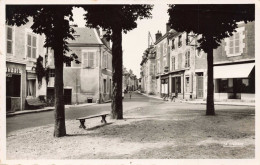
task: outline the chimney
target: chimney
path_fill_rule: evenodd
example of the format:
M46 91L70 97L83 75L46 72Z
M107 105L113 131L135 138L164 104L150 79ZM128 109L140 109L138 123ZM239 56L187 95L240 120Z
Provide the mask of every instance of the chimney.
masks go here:
M171 30L170 25L169 23L166 23L166 33L167 33Z
M162 33L158 30L158 31L155 35L156 41L160 38L162 37Z

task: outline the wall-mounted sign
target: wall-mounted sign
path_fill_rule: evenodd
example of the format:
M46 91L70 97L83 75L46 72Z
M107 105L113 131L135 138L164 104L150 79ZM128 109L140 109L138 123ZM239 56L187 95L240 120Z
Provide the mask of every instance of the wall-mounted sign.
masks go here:
M20 69L18 68L12 68L6 67L6 72L9 73L20 73Z

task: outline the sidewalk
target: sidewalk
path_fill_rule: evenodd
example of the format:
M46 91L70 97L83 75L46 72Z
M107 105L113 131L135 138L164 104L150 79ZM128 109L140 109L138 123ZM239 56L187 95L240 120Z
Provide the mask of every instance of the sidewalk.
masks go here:
M67 136L59 138L53 138L53 124L50 124L38 127L33 127L14 131L7 135L6 140L6 158L9 160L22 160L65 159L75 160L79 159L89 161L88 159L250 159L254 159L255 151L255 113L253 107L243 107L238 109L235 107L226 108L221 106L217 116L205 116L205 106L199 105L195 106L190 104L184 106L180 105L172 106L172 104L161 104L156 102L151 105L131 109L124 113L124 120L116 120L107 118L107 124L100 124L100 118L93 118L86 121L86 129L79 129L79 121L75 120L66 120L66 130ZM106 164L108 160L104 160L105 162L100 164Z
M9 117L17 115L32 113L36 113L41 112L51 111L55 109L55 107L44 107L44 108L32 110L26 110L18 111L10 113L7 113L6 116ZM65 108L76 107L80 107L84 106L93 105L97 103L83 103L85 104L71 105L65 105Z
M255 102L239 102L223 101L215 101L214 104L217 105L229 105L244 106L250 106L255 107ZM183 100L179 100L179 98L177 102L187 103L194 104L206 104L206 101L200 100L187 100L189 101ZM137 92L148 97L162 100L163 99L158 96L145 94L146 93ZM169 99L168 102L171 102Z

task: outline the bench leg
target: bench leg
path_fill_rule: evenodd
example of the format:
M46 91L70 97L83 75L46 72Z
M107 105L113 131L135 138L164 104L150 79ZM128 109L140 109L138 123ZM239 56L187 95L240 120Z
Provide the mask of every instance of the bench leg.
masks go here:
M80 121L80 125L79 128L81 128L85 129L87 127L83 124L85 123L85 119L81 119Z
M107 123L106 119L106 115L102 115L101 117L102 117L101 123Z

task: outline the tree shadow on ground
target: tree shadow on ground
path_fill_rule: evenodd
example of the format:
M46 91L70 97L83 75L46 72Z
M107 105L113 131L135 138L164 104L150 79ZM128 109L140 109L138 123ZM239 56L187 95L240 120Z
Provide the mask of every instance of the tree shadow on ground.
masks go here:
M86 129L84 129L88 131L95 130L102 127L113 124L113 122L109 122L111 123L107 123L100 125L89 128Z
M111 123L107 123L100 125L99 125L85 129L84 128L84 132L87 131L92 131L106 126L109 125L113 124L113 122L109 122ZM68 134L65 136L87 136L91 135L88 133L86 134ZM80 129L82 129L81 127Z

